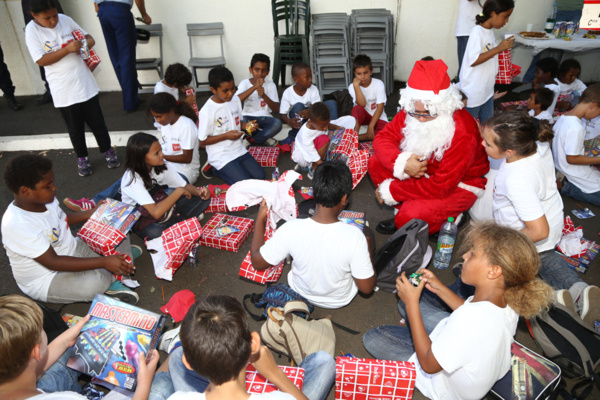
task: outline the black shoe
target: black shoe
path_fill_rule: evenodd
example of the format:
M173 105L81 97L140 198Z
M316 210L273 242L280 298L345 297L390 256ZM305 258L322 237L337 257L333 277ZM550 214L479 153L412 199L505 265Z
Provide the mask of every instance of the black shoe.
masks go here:
M36 106L39 106L52 102L52 96L50 92L50 91L47 90L42 96L35 101Z
M18 111L22 109L23 108L22 105L19 104L14 96L15 95L4 95L5 98L10 107L15 111Z
M395 220L393 217L392 219L386 220L381 221L377 224L376 229L379 233L386 234L391 234L395 233L397 229L395 225Z

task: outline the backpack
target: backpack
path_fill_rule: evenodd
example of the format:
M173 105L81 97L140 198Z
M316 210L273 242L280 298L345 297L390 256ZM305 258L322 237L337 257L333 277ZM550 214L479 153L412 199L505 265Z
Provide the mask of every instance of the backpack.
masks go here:
M412 219L393 234L378 252L375 257L374 267L377 274L377 286L381 289L390 292L394 292L397 277L404 271L407 276L421 268L426 254L429 248L429 226L425 221L418 219Z
M527 322L530 333L536 343L542 350L546 357L558 365L566 377L572 379L584 379L572 388L571 394L577 398L582 399L588 396L595 385L600 389L600 378L596 373L600 364L600 334L587 324L573 311L559 304L555 304L550 310L539 315L531 318ZM576 393L582 388L580 395Z
M309 314L314 310L314 306L306 299L283 282L269 287L262 294L258 293L248 294L244 296L243 303L244 308L255 321L259 321L267 319L268 315L268 309L272 307L280 308L284 308L287 302L295 300L303 301L307 306ZM265 309L262 314L255 314L249 310L246 301L248 299L253 303L256 308L263 308ZM302 312L295 312L294 314L308 319L308 314L306 315Z

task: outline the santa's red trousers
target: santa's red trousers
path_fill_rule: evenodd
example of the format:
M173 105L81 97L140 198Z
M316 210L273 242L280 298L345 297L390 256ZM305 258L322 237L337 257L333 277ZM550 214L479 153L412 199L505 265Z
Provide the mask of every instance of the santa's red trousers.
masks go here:
M445 221L450 217L456 218L459 214L467 211L474 203L477 197L470 191L458 187L444 198L419 198L407 199L394 207L398 210L395 219L395 225L398 229L414 218L420 219L426 221L429 225L429 233L432 234L438 232ZM383 166L377 157L374 155L369 159L368 166L368 171L370 176L376 187L382 182L387 179L396 179L391 171ZM420 179L428 179L424 177Z

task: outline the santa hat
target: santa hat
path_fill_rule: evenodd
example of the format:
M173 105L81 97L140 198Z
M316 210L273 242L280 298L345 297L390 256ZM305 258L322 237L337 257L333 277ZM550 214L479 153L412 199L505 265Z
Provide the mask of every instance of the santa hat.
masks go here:
M438 58L437 60L425 61L420 60L416 62L411 73L407 83L407 87L403 94L414 100L432 101L436 96L444 97L451 86L451 82L447 72L448 68L446 64Z

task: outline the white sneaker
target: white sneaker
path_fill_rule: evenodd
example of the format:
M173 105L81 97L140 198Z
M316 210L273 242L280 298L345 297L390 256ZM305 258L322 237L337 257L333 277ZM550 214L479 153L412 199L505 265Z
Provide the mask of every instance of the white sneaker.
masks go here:
M555 292L556 298L556 302L564 306L575 313L577 313L575 307L574 301L572 296L569 290L563 289Z
M272 138L268 138L263 144L267 146L272 147L276 146L278 143L278 141Z
M160 350L169 354L170 354L177 344L180 344L180 339L179 335L180 333L181 325L174 329L168 331L163 334L160 338L157 346L158 350Z
M577 300L576 304L576 308L578 309L581 319L583 320L591 326L594 326L594 321L600 321L600 288L597 286L593 286L591 285L586 287L582 293Z

